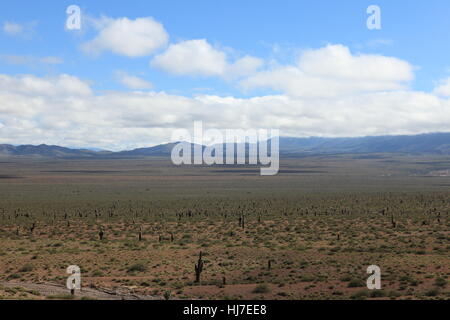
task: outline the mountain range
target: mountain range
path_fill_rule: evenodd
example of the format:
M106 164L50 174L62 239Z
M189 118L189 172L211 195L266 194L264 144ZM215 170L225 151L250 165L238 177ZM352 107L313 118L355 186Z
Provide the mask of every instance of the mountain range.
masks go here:
M304 138L280 137L280 155L295 157L307 155L324 154L360 154L383 153L420 154L431 154L450 155L450 133L430 133L432 134L387 136L374 136L351 138L324 138L316 137ZM168 143L146 148L141 148L132 150L115 152L92 149L74 149L58 146L44 145L25 145L15 146L8 144L4 144L0 145L0 157L31 157L64 158L134 158L154 156L161 157L168 157L176 143Z

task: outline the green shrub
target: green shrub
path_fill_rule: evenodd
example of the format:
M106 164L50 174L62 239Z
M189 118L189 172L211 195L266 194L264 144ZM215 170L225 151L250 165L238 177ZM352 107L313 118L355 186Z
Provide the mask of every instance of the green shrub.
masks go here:
M19 271L20 272L24 273L29 272L31 272L34 268L35 267L31 264L26 264L20 268Z
M369 295L368 291L366 290L362 290L357 292L352 295L351 294L351 299L360 300L366 299Z
M97 270L93 272L92 275L94 277L103 277L104 275L102 271L98 270Z
M437 288L433 288L435 289L431 289L425 292L425 295L429 297L434 297L438 295L439 293L439 289Z
M147 271L147 267L142 263L138 263L131 266L127 269L127 272L143 272Z
M261 284L257 286L253 289L252 293L268 293L270 292L270 288L265 284Z
M386 295L387 295L385 291L381 290L373 290L372 292L371 290L370 297L373 298L377 298L386 297Z
M348 284L348 288L363 287L367 286L365 285L367 284L363 281L358 279L355 279L351 280Z
M445 287L447 284L447 280L441 277L439 279L438 277L435 281L435 285L439 287Z

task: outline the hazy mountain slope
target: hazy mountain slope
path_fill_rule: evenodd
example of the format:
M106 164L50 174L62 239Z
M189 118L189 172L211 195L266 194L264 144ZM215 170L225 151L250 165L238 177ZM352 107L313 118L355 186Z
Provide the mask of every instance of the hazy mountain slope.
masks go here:
M432 134L428 134L409 136L385 136L371 137L349 138L280 138L280 149L282 153L296 153L300 152L317 153L406 153L425 154L429 153L434 154L450 154L450 133L436 133Z
M7 145L3 144L5 145L0 145L0 156L24 156L47 157L55 157L59 158L70 157L95 157L104 154L108 154L108 152L97 152L88 150L80 149L72 149L64 147L56 146L51 146L43 144L38 146L28 145L15 146L11 145Z
M427 134L408 136L386 136L370 137L348 138L300 138L280 137L280 154L287 156L297 156L309 154L360 153L400 153L423 154L439 154L450 155L450 133L435 133L431 134ZM57 146L40 145L38 146L29 145L15 146L6 144L0 145L0 156L6 157L11 156L28 156L62 158L77 158L81 157L94 158L128 158L154 156L167 157L171 155L171 150L177 143L169 143L147 148L142 148L126 151L115 152L103 151L97 151L81 149L73 149ZM245 148L248 153L248 145Z

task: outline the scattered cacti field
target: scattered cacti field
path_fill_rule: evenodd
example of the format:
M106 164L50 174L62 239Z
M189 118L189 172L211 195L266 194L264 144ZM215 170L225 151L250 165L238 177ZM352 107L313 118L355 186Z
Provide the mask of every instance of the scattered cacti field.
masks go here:
M173 299L373 299L450 299L448 281L450 273L450 177L426 177L426 165L414 164L419 160L389 159L406 162L404 166L386 165L380 160L326 159L293 159L283 165L279 176L267 178L248 174L245 170L217 168L175 168L166 162L149 160L125 162L117 161L83 161L48 163L44 161L4 165L3 169L23 178L0 180L0 297L45 299L40 295L18 291L14 294L3 285L8 282L33 283L47 282L64 284L67 277L65 270L70 265L80 265L83 286L108 288L130 288L138 293ZM367 268L370 264L381 267L382 289L376 292L366 289ZM391 175L380 175L388 171Z

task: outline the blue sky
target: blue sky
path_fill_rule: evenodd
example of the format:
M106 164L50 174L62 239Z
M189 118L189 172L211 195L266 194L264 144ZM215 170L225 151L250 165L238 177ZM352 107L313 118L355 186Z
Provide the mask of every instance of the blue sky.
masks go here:
M92 128L86 123L84 134L80 133L80 123L69 123L67 119L52 119L61 125L50 125L48 109L17 117L18 110L0 112L0 140L11 143L14 137L21 142L39 142L119 148L141 146L170 140L168 132L162 134L163 128L183 126L177 121L188 113L190 120L211 118L207 111L189 109L188 104L213 104L227 104L224 98L245 99L245 106L255 104L244 119L237 115L235 121L231 115L227 122L211 121L221 127L233 122L248 127L250 122L263 123L264 114L252 119L251 113L259 114L263 108L254 99L288 99L295 107L308 103L322 105L325 98L330 105L342 105L368 94L365 101L396 94L379 105L389 117L401 115L392 100L411 101L411 108L422 99L434 109L423 109L410 119L387 128L383 119L361 119L352 130L341 130L344 115L331 118L323 115L334 113L335 109L313 116L302 106L292 112L284 111L286 118L271 119L268 123L276 123L287 135L300 136L320 135L337 136L351 136L446 131L446 125L426 115L447 109L447 92L450 87L450 2L445 0L417 1L365 1L361 0L269 1L262 0L192 1L100 1L3 1L0 5L0 74L5 75L3 100L10 96L11 83L23 87L20 98L32 111L36 109L24 75L33 76L32 81L41 79L59 88L58 77L67 75L89 87L90 98L80 98L80 103L93 103L92 99L105 100L113 93L127 94L131 104L136 91L170 95L176 101L187 98L180 110L171 109L163 120L142 124L142 117L149 116L138 106L131 107L136 125L111 123L111 127L122 128L127 133L144 128L153 128L162 132L139 140L136 132L120 141L113 137L86 140L86 135L91 136ZM140 18L147 19L145 23L159 24L168 38L143 54L132 54L120 51L125 47L140 46L124 33L117 34L118 39L98 40L102 31L114 25L122 17L132 24ZM79 5L84 22L80 31L65 30L68 5ZM350 74L339 72L340 61L328 63L325 71L320 68L319 58L326 59L342 54L356 70ZM366 26L368 5L378 5L381 9L381 30L369 30ZM380 75L364 76L364 60L375 70L386 67ZM325 123L333 123L328 132L311 129L324 126L315 120L318 116ZM316 87L328 87L332 79L333 97ZM199 48L209 51L210 55L196 59ZM47 93L33 91L34 97L48 97ZM32 126L34 134L26 134L24 126ZM226 110L243 110L235 103ZM187 49L191 54L180 58ZM58 102L66 103L67 95ZM101 114L104 109L92 110ZM351 85L362 83L357 89ZM311 57L302 55L311 51ZM183 68L192 62L192 68ZM54 97L48 103L56 103ZM292 119L299 123L296 128ZM309 123L302 127L301 121ZM133 27L132 32L141 32ZM339 84L349 81L344 87Z
M175 77L148 66L149 57L133 59L106 53L98 57L85 56L79 49L80 44L92 36L92 29L83 34L65 31L66 9L71 4L78 4L84 14L94 17L105 15L115 18L124 17L134 18L151 16L162 23L170 35L171 42L189 39L204 38L215 45L232 48L241 54L249 54L266 59L275 58L289 63L295 59L296 50L304 48L316 48L328 43L344 44L355 52L378 53L403 59L418 67L413 87L419 90L430 90L438 79L449 75L450 63L448 56L450 45L450 1L363 1L359 0L332 1L328 0L302 1L255 1L251 0L241 1L232 0L224 1L135 1L44 1L34 2L19 0L15 1L2 1L0 8L0 21L11 21L22 23L37 22L31 39L16 38L1 34L0 50L4 55L59 56L66 62L51 68L44 66L31 67L13 65L3 62L1 66L3 72L8 74L29 73L40 74L64 72L95 81L94 87L100 89L120 89L120 85L114 82L113 70L118 69L141 74L160 90L188 95L197 93L202 88L210 88L214 93L239 95L244 94L232 86L217 79L206 79L202 77ZM382 30L368 30L366 26L366 8L373 3L382 8ZM271 48L276 44L282 51L277 55ZM367 45L382 39L379 45Z

